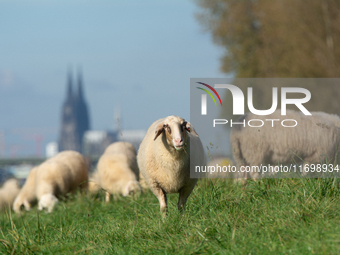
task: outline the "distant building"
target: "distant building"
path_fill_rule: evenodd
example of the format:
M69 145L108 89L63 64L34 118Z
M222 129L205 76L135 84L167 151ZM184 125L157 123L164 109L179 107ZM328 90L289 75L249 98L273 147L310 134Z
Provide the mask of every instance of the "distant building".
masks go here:
M91 155L92 156L98 156L102 155L107 146L111 144L112 143L117 141L117 133L115 132L104 131L98 130L93 130L89 131L86 131L84 135L83 146L83 154L87 156Z
M137 151L146 133L146 131L144 130L122 130L121 132L117 134L117 140L119 141L123 141L128 142L133 144Z
M74 150L82 153L83 141L83 137L85 132L90 129L88 110L87 105L84 98L83 89L82 76L80 72L78 75L77 88L75 92L73 92L73 78L71 72L69 72L67 82L67 89L66 100L65 100L62 108L61 125L59 140L59 151L68 150Z
M121 132L115 131L92 130L90 131L86 131L84 135L83 146L83 154L89 156L89 155L94 156L98 156L102 155L106 148L112 143L119 141L131 142L138 151L139 146L143 139L146 133L144 130L122 130Z
M59 151L58 147L58 143L56 142L51 142L46 145L46 153L45 153L47 158L50 158L56 155Z

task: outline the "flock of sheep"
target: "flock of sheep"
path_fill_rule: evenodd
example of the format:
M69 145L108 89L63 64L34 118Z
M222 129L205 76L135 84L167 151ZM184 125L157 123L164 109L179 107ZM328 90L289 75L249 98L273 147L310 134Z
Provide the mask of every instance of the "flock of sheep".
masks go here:
M75 191L79 188L89 192L97 192L102 189L106 192L105 201L110 201L111 194L120 194L124 196L141 193L143 189L149 188L159 201L160 210L164 215L167 211L167 193L179 193L178 210L183 211L188 199L198 180L190 177L190 171L194 171L194 166L206 166L205 153L200 139L193 126L182 118L177 116L168 116L153 123L149 128L141 144L137 154L132 144L125 142L116 142L107 147L97 164L97 171L88 178L88 168L84 158L80 153L73 151L64 151L49 159L31 170L24 185L20 190L17 181L13 179L8 180L0 190L0 210L5 206L11 206L15 212L19 213L22 206L29 211L32 203L37 202L39 211L46 208L48 212L52 211L59 198ZM327 114L322 112L313 112L311 116L306 116L295 111L287 111L287 116L281 116L278 110L270 116L258 116L248 113L241 117L239 121L274 119L280 122L283 118L296 120L299 124L293 128L289 128L278 125L270 125L254 128L244 125L233 126L231 134L231 142L234 159L239 170L240 166L258 166L263 163L274 164L287 164L297 161L302 161L306 163L319 163L326 159L334 159L339 155L340 133L340 118L336 115ZM259 178L258 173L245 173L241 178Z
M0 206L11 206L16 213L20 213L23 206L27 211L31 209L31 204L37 202L39 211L45 209L51 213L60 196L64 198L66 194L75 192L78 188L90 192L97 192L102 188L106 193L105 201L109 202L111 194L120 194L124 196L141 193L142 189L149 188L159 200L161 212L165 213L167 209L167 193L179 193L178 209L183 211L187 200L198 180L190 178L190 163L205 165L205 156L201 141L191 124L182 118L175 116L169 116L153 123L148 130L141 144L137 155L136 151L132 144L125 142L116 142L107 147L97 164L97 171L88 177L88 167L84 158L80 153L73 151L64 151L49 159L31 170L24 184L20 191L17 181L13 179L7 181L0 190Z

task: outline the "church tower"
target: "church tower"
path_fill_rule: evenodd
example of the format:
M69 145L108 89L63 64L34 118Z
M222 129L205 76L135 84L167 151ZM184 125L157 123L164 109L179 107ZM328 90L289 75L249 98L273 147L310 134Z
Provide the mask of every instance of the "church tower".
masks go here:
M84 133L88 130L90 129L89 119L88 110L86 102L84 98L82 74L80 70L78 73L78 82L77 80L78 85L76 94L75 98L76 104L76 109L77 117L76 115L78 126L78 136L79 142L82 147Z
M67 84L67 88L66 99L63 104L62 110L61 123L61 127L59 141L59 151L68 150L74 150L82 153L82 146L83 136L86 130L89 130L89 124L88 111L86 103L84 98L83 91L82 77L79 71L78 78L78 85L75 92L73 90L73 78L70 70L68 74Z

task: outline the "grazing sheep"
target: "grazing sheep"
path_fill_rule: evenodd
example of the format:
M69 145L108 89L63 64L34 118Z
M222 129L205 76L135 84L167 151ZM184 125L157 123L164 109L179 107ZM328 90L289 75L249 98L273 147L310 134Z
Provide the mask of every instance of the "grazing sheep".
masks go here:
M39 201L38 208L40 210L47 207L48 212L52 212L54 205L58 201L57 197L62 196L68 193L74 192L79 188L86 189L88 184L88 172L86 163L82 155L75 151L62 151L54 157L47 160L39 166L36 173L35 186L35 192L36 196Z
M149 189L149 188L145 180L145 179L141 173L140 171L139 174L139 182L142 189L144 191L148 189Z
M140 146L137 157L138 165L141 172L146 182L151 190L158 199L160 204L160 209L162 213L167 213L167 193L179 193L178 207L179 211L185 209L187 199L197 183L197 179L190 178L190 166L194 168L196 164L201 166L205 165L205 155L201 141L191 124L180 117L176 116L169 116L155 121L149 128Z
M241 122L245 121L246 126L238 124L232 127L231 136L231 143L233 155L239 170L241 166L259 166L262 164L270 164L272 165L293 163L302 161L306 164L313 164L323 162L330 159L334 160L335 155L339 152L340 138L339 128L335 125L340 122L338 116L319 112L313 112L311 117L295 111L287 110L287 116L281 116L279 109L272 114L268 116L259 116L249 113L242 116L238 121ZM249 127L247 124L250 119L260 119L266 123L261 127ZM280 122L284 119L294 119L298 123L296 127L283 127ZM259 172L251 172L245 173L243 177L248 178L248 174L253 178L259 178ZM281 121L264 121L267 119L276 119ZM257 126L261 122L256 122ZM289 125L293 125L291 121Z
M10 179L5 182L0 190L0 211L4 209L3 208L7 207L11 208L16 197L20 191L19 185L18 184L18 180L14 179Z
M16 197L13 204L13 208L14 212L19 213L22 205L24 206L26 211L29 211L31 208L31 203L35 202L36 201L35 188L35 182L36 172L38 167L34 167L29 173L24 184L19 193Z
M110 202L110 194L120 194L124 196L134 193L138 195L141 191L141 188L138 182L139 176L139 170L136 161L136 152L132 144L125 142L117 142L112 144L106 149L104 153L100 158L97 165L97 169L98 173L100 186L106 191L106 202Z
M128 163L131 170L136 174L137 178L138 181L139 179L139 171L136 158L137 153L134 147L131 143L127 142L119 141L121 142L116 142L109 145L104 152L104 154L122 154L126 155L128 159Z
M139 170L136 158L136 151L134 147L131 143L125 142L115 142L106 148L104 154L113 153L117 153L124 152L124 153L129 159L130 165L131 163L130 167L137 176L141 187L144 189L148 189L148 187L143 176L141 174Z
M312 116L318 116L325 119L330 121L334 123L333 124L337 126L338 127L340 127L340 119L338 115L334 114L330 114L323 112L311 112Z
M23 187L16 199L13 205L13 210L18 213L20 210L21 205L24 205L26 210L30 210L30 203L36 200L39 200L38 209L41 210L47 207L48 212L52 212L54 205L58 201L57 197L74 191L79 187L83 189L87 188L88 174L87 166L83 157L80 153L73 151L63 151L39 165L31 170Z
M95 172L89 177L88 190L91 193L98 193L98 192L101 188L100 186L99 175L97 171Z

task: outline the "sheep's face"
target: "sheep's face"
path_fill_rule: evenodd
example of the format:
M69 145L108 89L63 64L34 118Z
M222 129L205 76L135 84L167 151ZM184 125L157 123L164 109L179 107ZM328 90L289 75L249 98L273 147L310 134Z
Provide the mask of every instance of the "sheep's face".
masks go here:
M51 213L55 205L58 201L58 199L52 194L44 194L39 201L38 208L38 210L42 210L43 208L47 208L47 210L50 214Z
M177 150L182 150L186 143L188 134L186 133L191 133L197 136L198 136L194 129L193 128L190 123L179 117L175 116L169 116L161 123L156 127L155 136L154 141L157 137L164 132L166 136L167 143L171 146L175 148Z

